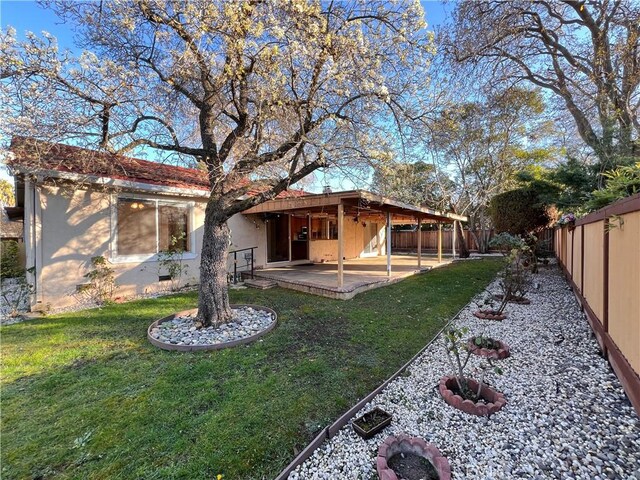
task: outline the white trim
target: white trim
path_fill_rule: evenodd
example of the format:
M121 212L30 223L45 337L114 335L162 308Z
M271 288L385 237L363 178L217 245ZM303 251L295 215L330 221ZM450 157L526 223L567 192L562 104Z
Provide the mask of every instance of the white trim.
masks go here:
M36 303L42 302L43 295L42 288L43 253L42 242L42 203L40 187L36 185L34 187L34 210L35 214L34 219L34 231L35 261L36 269L35 273L36 297Z
M30 269L35 266L36 270L42 267L39 265L36 267L36 255L34 228L35 215L34 196L34 185L29 179L25 178L24 183L24 231L23 233L24 237L26 264L26 268ZM27 281L37 289L39 288L36 282L37 276L33 273L27 271ZM30 306L35 306L36 294L30 296Z
M181 260L192 260L198 257L196 252L195 206L195 201L169 200L141 195L129 194L124 194L120 195L114 194L110 196L111 206L111 236L109 261L114 264L132 263L155 262L159 262L159 237L158 233L159 229L159 220L158 205L163 205L172 204L184 206L188 207L188 232L190 251L182 253ZM119 199L149 201L155 202L156 240L156 252L152 254L117 255L118 224L117 219L117 204Z
M27 175L36 173L37 180L43 180L47 178L56 178L64 180L68 180L81 183L86 182L98 185L131 189L149 193L154 193L168 195L185 196L201 198L208 198L210 194L209 189L186 188L165 186L133 181L116 179L103 176L86 174L80 174L69 172L63 172L56 170L39 170L35 172L29 169L14 167L16 172Z

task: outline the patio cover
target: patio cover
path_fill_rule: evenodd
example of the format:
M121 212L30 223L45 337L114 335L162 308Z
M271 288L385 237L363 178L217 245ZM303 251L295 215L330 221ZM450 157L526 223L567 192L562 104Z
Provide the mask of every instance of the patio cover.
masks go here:
M409 224L438 223L439 230L438 243L438 261L442 262L442 223L467 222L467 217L451 213L445 213L429 208L411 205L363 190L347 191L305 195L297 198L279 198L268 201L242 212L244 214L290 213L314 215L314 214L333 214L337 215L338 245L338 261L337 284L338 288L342 288L344 281L344 237L343 233L345 215L365 218L369 216L381 216L386 217L386 236L387 276L391 277L391 226L395 223ZM418 251L417 268L421 270L421 235L418 235ZM454 227L454 240L456 231Z
M337 213L337 206L342 204L346 215L357 214L365 216L369 214L391 213L393 223L416 223L419 217L423 222L438 223L452 223L456 221L467 222L467 217L451 213L445 213L432 209L408 204L363 190L353 190L319 194L310 194L295 198L285 198L270 200L247 210L242 213L247 214L274 213Z

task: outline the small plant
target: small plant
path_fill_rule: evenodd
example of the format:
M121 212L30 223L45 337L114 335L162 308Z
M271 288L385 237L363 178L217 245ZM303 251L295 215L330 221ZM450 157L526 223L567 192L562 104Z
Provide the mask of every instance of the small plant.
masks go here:
M572 213L565 213L567 214L563 214L557 222L558 227L559 226L568 225L574 224L576 220L576 216Z
M484 348L496 350L500 348L500 343L490 337L484 335L480 335L473 338L473 343L480 348Z
M184 232L177 237L172 235L169 250L159 252L158 257L159 265L159 269L165 271L170 278L171 286L171 291L176 291L180 289L182 277L188 272L188 265L183 263L183 254L185 251L181 246L184 242L185 236Z
M83 286L78 292L96 304L101 305L111 300L116 289L114 270L108 266L108 263L104 256L96 256L91 258L91 266L94 268L83 276L88 279L89 283Z
M33 274L35 270L35 266L26 270L22 270L22 274L20 276L14 277L16 282L14 285L3 285L1 292L3 303L9 307L9 311L8 316L12 317L16 317L23 311L23 307L28 298L35 293L35 286L29 282L27 278L27 274Z
M502 314L509 300L503 296L499 304L498 308L494 308L496 303L493 297L487 294L481 301L476 301L475 303L481 313L484 313L493 315L498 316Z
M471 353L462 339L468 334L469 329L465 327L457 329L451 328L446 331L444 336L447 356L450 365L455 373L454 375L460 396L464 399L468 399L476 403L482 398L481 394L485 376L487 371L492 370L497 374L502 374L502 370L498 366L494 365L491 358L486 358L487 363L481 363L479 368L481 373L478 383L477 391L473 391L469 386L469 377L465 373L465 369L471 356Z

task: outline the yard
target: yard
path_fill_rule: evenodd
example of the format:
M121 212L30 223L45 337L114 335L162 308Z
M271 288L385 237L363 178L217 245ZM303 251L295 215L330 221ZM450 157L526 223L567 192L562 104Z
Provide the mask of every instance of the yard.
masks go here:
M262 340L247 346L215 352L180 353L157 350L146 339L146 327L157 318L195 306L196 294L190 293L68 314L2 327L2 475L3 479L44 478L165 478L210 479L221 473L227 479L273 478L316 433L392 374L435 335L442 325L492 280L502 264L497 259L455 263L388 287L364 293L349 301L338 301L280 289L231 291L233 302L266 305L277 311L279 326Z

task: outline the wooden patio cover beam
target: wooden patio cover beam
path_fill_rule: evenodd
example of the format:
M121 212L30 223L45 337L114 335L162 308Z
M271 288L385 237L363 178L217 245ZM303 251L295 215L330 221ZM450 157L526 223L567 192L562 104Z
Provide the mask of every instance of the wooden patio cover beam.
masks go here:
M450 213L445 213L425 207L411 205L365 191L361 190L338 192L326 194L313 194L300 197L273 199L251 208L242 213L247 214L299 212L314 213L337 213L338 204L344 204L345 212L352 212L354 209L362 214L378 212L383 213L389 212L395 216L406 217L408 223L414 223L418 214L424 221L433 220L444 223L451 223L456 220L467 222L467 217Z

